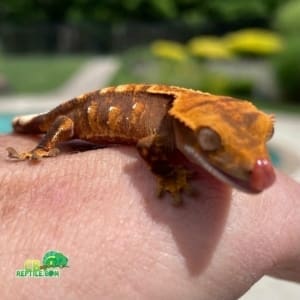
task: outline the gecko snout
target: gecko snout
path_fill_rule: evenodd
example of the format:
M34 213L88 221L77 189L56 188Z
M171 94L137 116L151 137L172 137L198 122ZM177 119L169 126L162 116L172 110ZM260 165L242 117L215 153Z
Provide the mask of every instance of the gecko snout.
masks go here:
M272 185L275 180L275 173L272 164L269 159L257 159L252 170L250 180L250 186L255 190L258 192L262 191Z

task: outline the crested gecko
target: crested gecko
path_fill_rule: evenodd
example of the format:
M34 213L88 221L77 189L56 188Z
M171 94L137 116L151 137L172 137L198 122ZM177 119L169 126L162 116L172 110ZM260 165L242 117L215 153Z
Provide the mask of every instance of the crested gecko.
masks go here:
M19 153L12 147L7 148L8 154L10 158L21 160L38 160L44 157L56 156L59 152L58 147L59 143L76 138L103 145L114 144L128 144L135 145L140 155L148 164L151 170L157 177L159 189L159 196L168 191L172 196L176 204L181 202L180 193L188 187L189 169L173 163L172 158L176 152L181 153L189 161L204 168L218 179L234 187L249 193L258 193L271 186L275 179L275 173L269 158L266 146L266 142L272 137L274 119L272 115L268 115L259 110L250 102L226 96L219 96L199 91L173 86L149 84L127 84L114 87L108 87L81 95L62 104L46 113L16 117L13 121L14 132L28 134L45 134L36 147L31 151Z

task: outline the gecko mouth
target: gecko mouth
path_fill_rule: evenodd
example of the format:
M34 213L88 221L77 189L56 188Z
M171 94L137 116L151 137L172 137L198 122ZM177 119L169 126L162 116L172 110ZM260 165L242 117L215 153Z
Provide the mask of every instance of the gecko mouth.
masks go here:
M248 193L256 194L261 192L263 190L257 189L256 189L250 185L249 181L238 178L237 178L222 171L216 168L216 171L219 172L220 176L215 176L219 179L225 182L226 183L228 183L234 187L240 190L244 191Z
M265 188L275 181L273 179L269 180L271 183L261 184L257 184L252 178L251 171L249 174L249 180L244 180L233 176L213 166L203 157L196 152L191 146L185 145L183 150L186 155L195 163L203 168L215 177L221 181L226 183L236 188L245 192L254 194L259 193Z

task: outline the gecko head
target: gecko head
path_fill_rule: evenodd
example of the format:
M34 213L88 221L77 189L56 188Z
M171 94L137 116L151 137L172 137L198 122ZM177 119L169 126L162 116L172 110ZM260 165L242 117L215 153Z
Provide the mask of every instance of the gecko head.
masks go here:
M206 104L194 105L190 110L186 110L187 114L177 118L175 124L176 140L177 146L189 160L204 168L217 178L237 188L250 193L258 193L269 187L275 181L275 174L267 150L266 144L273 134L273 117L258 110L255 106L248 102L244 101L237 101L232 98L224 97L212 102L208 101Z

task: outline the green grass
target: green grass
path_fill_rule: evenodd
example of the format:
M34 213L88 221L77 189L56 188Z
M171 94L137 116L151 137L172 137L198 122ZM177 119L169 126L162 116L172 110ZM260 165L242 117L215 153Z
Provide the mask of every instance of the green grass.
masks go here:
M35 93L49 91L58 87L66 81L88 58L84 56L58 55L28 55L24 56L6 55L2 55L0 58L0 71L6 78L10 85L12 92L19 93Z

